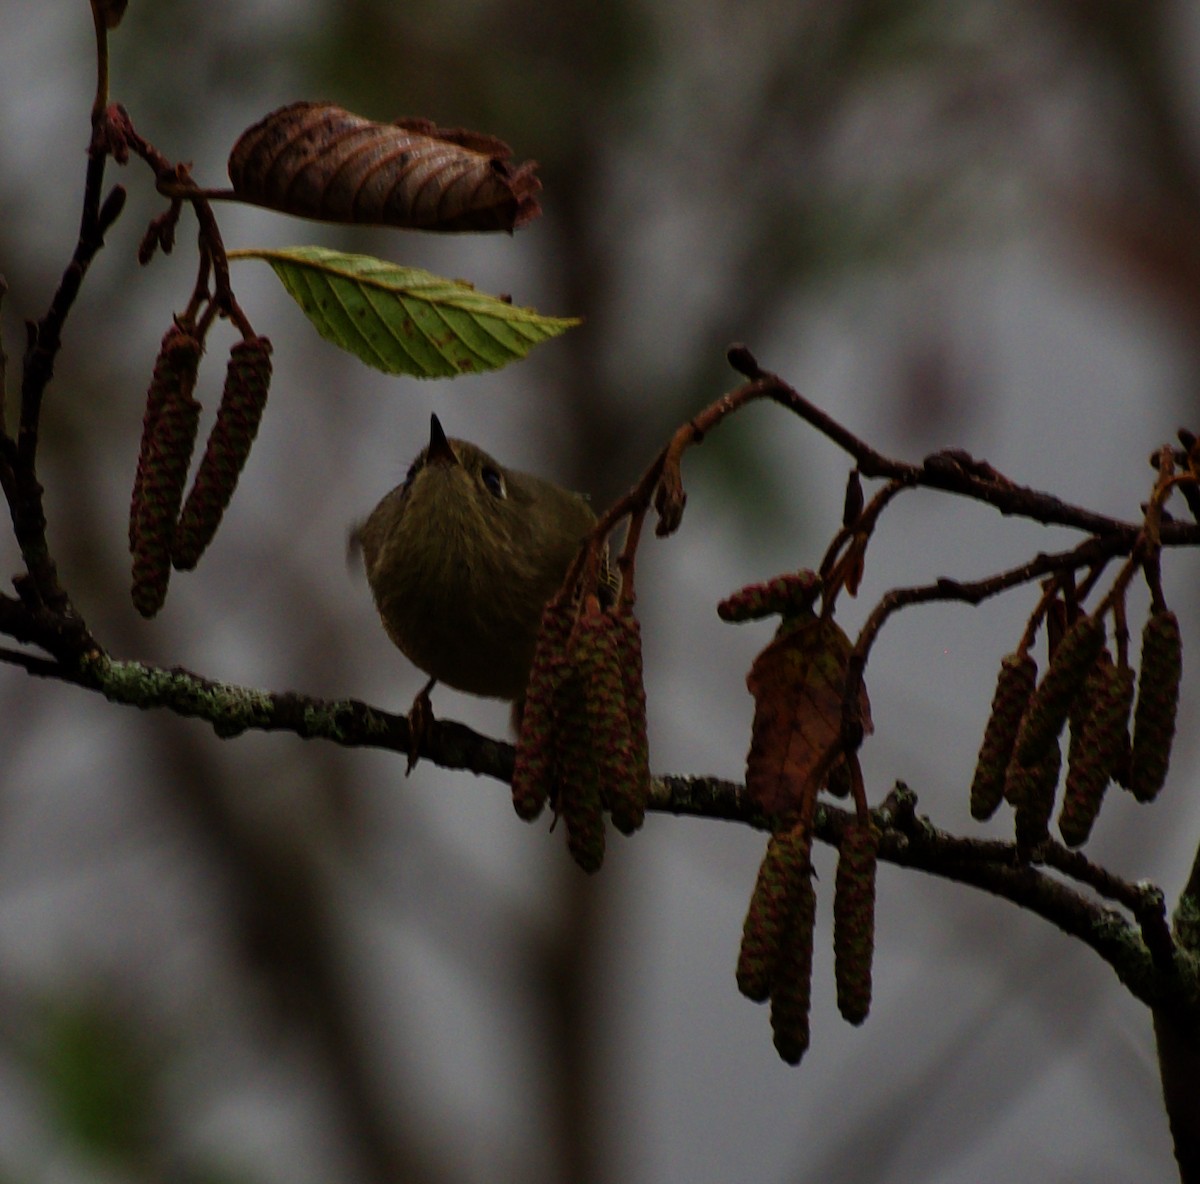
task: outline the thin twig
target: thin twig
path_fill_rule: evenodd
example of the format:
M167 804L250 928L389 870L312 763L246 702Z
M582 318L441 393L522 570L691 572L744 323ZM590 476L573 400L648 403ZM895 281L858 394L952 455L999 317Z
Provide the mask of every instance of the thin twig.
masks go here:
M93 128L93 141L89 151L79 235L73 256L63 273L48 310L41 320L28 326L28 339L23 361L19 422L15 449L5 448L3 482L17 539L29 576L42 603L65 618L79 621L58 581L56 566L48 550L42 488L37 478L36 459L42 405L60 347L62 330L93 258L103 245L105 233L120 214L124 201L124 191L117 186L101 204L101 194L107 150L102 128Z
M90 262L103 243L102 234L98 233L101 190L105 166L105 155L92 151L88 158L80 231L73 257L64 271L47 313L31 330L24 359L18 439L18 460L23 469L32 470L36 453L39 421L43 396L51 377L61 342L61 332L78 293Z
M92 10L95 31L97 67L97 85L92 110L92 121L94 125L100 120L108 104L109 84L109 59L107 35L108 31L105 17L98 4L92 3Z
M931 584L891 590L883 596L869 615L860 632L848 660L843 707L843 735L848 743L862 734L860 715L861 689L870 652L886 621L900 609L919 604L939 602L963 602L974 605L1011 588L1034 581L1048 575L1069 571L1101 561L1110 553L1118 553L1127 545L1134 545L1123 534L1104 538L1090 538L1069 551L1052 554L1041 553L1028 562L1010 570L978 581L964 582L943 577Z
M798 393L777 375L760 369L744 346L733 346L729 352L730 365L751 377L752 397L769 397L807 422L853 457L864 477L891 479L955 494L987 503L1004 515L1022 517L1047 525L1060 525L1102 536L1117 534L1133 539L1141 528L1138 524L1124 522L1065 502L1055 496L1017 484L985 463L955 449L929 455L920 466L890 458L879 452ZM1195 545L1200 542L1200 527L1190 524L1164 523L1162 540L1165 545ZM743 387L728 397L744 401Z

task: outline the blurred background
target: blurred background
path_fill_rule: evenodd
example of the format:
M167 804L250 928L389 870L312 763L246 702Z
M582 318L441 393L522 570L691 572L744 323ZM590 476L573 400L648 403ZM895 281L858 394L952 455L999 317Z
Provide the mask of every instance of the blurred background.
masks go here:
M314 225L252 209L217 209L229 247L322 243L428 268L586 324L510 369L449 384L387 379L319 340L262 263L235 264L235 290L257 329L274 340L276 375L260 438L214 547L147 623L129 605L126 518L146 385L160 337L192 289L194 224L184 217L175 254L139 270L133 255L147 220L163 208L142 165L123 170L131 198L72 315L45 410L42 465L53 549L74 600L113 655L187 667L217 679L407 709L423 678L384 640L363 579L345 563L347 532L404 473L436 410L449 432L608 503L630 485L677 424L738 382L723 357L734 339L877 448L914 461L940 446L963 446L1017 480L1133 520L1152 483L1146 457L1184 422L1200 428L1200 8L1186 0L608 0L412 0L134 1L112 43L113 90L146 138L216 187L239 132L279 104L323 97L380 120L410 114L493 133L540 162L545 216L513 237L437 237ZM1147 1181L1174 1177L1148 1016L1092 952L1007 904L960 887L881 867L874 1010L861 1030L845 1026L834 1008L829 908L834 859L821 848L812 1048L797 1070L775 1057L766 1012L737 995L733 962L764 839L741 826L653 817L589 879L569 862L561 836L516 820L504 785L375 753L267 734L222 742L198 722L134 711L0 667L0 1181L463 1182ZM715 601L744 583L816 563L839 520L847 458L778 407L739 414L687 457L688 514L675 538L645 541L638 571L654 769L741 778L752 708L743 675L772 626L720 624ZM75 240L94 77L91 19L85 0L0 0L0 268L11 399L27 319L42 316ZM936 823L959 833L1007 835L1010 822L972 823L966 793L1000 657L1013 648L1035 596L1027 589L978 608L930 605L892 620L867 671L877 729L863 753L872 799L903 777ZM884 590L940 577L976 578L1075 541L960 501L914 492L888 510L843 623L852 634ZM1195 681L1186 682L1171 780L1151 809L1113 793L1087 851L1122 876L1157 880L1175 900L1199 838ZM1196 637L1198 556L1165 557L1167 595ZM505 736L507 708L441 690L436 711ZM197 394L213 414L232 332L217 328ZM3 571L18 571L16 547L2 532Z

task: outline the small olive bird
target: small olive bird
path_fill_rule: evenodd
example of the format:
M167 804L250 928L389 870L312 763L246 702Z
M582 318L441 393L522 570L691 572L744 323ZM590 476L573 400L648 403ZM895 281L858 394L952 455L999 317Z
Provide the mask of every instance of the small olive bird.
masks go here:
M413 461L403 483L388 493L351 537L351 547L361 547L368 581L387 635L406 657L432 678L422 695L436 682L477 695L514 701L514 719L519 718L543 608L559 587L596 519L585 498L538 477L505 468L473 443L447 437L434 414L428 444Z

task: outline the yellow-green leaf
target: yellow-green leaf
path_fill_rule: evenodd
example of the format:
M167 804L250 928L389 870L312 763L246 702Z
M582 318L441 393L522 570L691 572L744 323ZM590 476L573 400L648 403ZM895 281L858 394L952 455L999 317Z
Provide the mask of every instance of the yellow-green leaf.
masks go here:
M497 369L526 355L533 347L579 323L577 318L552 318L475 290L469 283L442 278L420 269L403 267L372 257L311 246L272 250L249 249L229 252L229 258L259 258L269 263L285 287L323 337L383 372L433 378Z

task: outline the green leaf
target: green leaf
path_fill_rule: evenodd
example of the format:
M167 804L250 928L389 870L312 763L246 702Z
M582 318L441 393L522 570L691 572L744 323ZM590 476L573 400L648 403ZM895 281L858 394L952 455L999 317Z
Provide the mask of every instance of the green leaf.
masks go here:
M497 369L526 355L533 347L579 323L578 318L550 318L477 291L467 282L444 279L420 269L401 267L373 257L309 246L275 250L248 249L229 252L229 257L265 259L323 337L383 372L433 378Z

